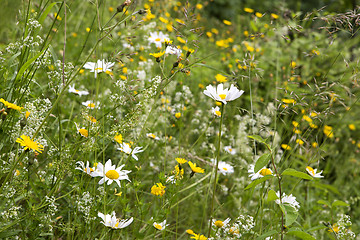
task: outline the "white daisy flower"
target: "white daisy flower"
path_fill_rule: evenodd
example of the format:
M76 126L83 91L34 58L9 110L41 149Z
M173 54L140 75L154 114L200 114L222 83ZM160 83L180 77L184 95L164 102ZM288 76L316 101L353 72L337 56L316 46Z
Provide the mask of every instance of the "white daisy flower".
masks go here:
M88 137L88 130L83 127L78 127L77 123L75 123L76 127L78 133L84 137Z
M81 97L83 95L87 95L90 93L87 91L82 91L75 89L75 84L71 85L73 86L69 86L69 90L68 91L69 93L73 93L79 95Z
M236 154L236 150L234 149L230 146L226 146L225 145L224 150L232 155L235 155Z
M219 107L217 106L214 108L213 106L211 110L212 114L216 116L217 117L221 117L221 112Z
M110 185L114 180L118 185L120 187L121 187L120 182L120 180L126 180L130 181L127 174L131 172L132 171L124 170L120 170L126 165L121 165L120 167L116 168L116 166L111 164L111 159L110 159L105 163L105 167L102 163L98 163L97 167L97 171L94 171L93 174L94 177L102 177L102 179L97 183L102 184L107 181L107 185Z
M129 143L121 143L120 146L121 147L117 149L120 150L130 155L131 154L134 159L137 160L138 160L138 158L135 154L145 151L140 149L142 149L142 147L134 147L136 148L132 149Z
M162 47L162 43L165 42L166 39L169 39L168 35L164 34L160 31L161 32L150 32L150 38L149 36L148 41L151 43L149 44L153 43L157 46L156 47L160 48Z
M105 62L105 59L101 60L97 60L97 62L96 63L92 62L89 62L85 63L84 68L86 69L90 69L90 72L94 72L95 74L95 78L96 78L98 73L104 72L108 74L110 74L112 70L110 68L114 66L115 63L111 62Z
M244 92L245 91L241 90L239 91L235 86L231 85L230 88L231 89L225 89L223 88L223 84L219 84L216 88L210 85L206 87L206 90L204 90L204 94L209 97L210 97L215 100L224 104L225 104L230 101L234 100L240 97Z
M286 193L282 193L282 196L281 201L283 204L286 203L288 204L297 210L299 210L297 209L301 207L300 206L298 202L296 200L296 196L295 198L292 194L288 195L284 194ZM278 204L280 204L280 195L279 190L276 194L279 199L277 199L274 201Z
M217 220L213 219L212 222L212 224L218 228L226 228L226 227L229 223L231 220L231 218L228 218L223 221L219 220Z
M96 166L97 166L97 164L95 165L91 168L89 165L89 161L86 162L86 166L84 162L80 161L79 161L75 163L79 165L80 166L75 168L75 169L80 170L89 175L92 177L94 177L94 172L98 170Z
M249 178L250 176L252 181L263 177L267 175L271 175L273 172L269 169L264 167L257 172L255 174L254 169L255 166L252 164L249 165L248 174L249 172Z
M158 223L154 222L153 225L156 229L161 230L161 231L165 229L169 224L166 224L166 220L162 221L164 222Z
M82 102L82 105L87 107L89 109L94 109L96 106L98 109L99 103L99 102L94 103L94 102L89 100L85 102Z
M165 50L165 54L176 55L178 56L176 57L180 57L182 52L182 50L174 46L167 46Z
M312 167L308 166L307 165L306 170L312 177L317 178L321 178L325 177L320 174L324 171L317 172L317 169L313 169Z
M147 133L146 136L155 140L159 140L161 139L154 134L152 133Z
M234 168L229 164L225 162L221 161L218 164L218 169L221 174L225 175L229 174L234 173Z
M101 224L102 222L105 226L110 227L114 229L119 229L124 228L130 225L133 221L133 217L132 217L129 219L123 219L121 220L116 218L116 215L114 211L113 211L111 215L109 214L104 215L103 213L99 212L98 211L98 216L102 219Z

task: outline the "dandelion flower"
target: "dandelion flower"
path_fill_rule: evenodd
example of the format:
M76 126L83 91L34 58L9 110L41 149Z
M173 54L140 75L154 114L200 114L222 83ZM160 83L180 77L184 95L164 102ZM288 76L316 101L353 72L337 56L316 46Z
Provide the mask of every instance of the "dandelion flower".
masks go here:
M221 102L224 104L225 104L230 101L234 100L240 97L244 92L245 91L241 90L239 91L235 86L231 85L230 88L231 89L225 89L223 88L223 84L219 84L216 88L210 85L206 87L206 90L204 90L204 94L209 97L210 97L216 101Z
M3 98L0 98L0 102L4 104L5 106L6 107L10 109L14 109L15 110L20 111L24 108L22 107L20 107L15 104L9 102L4 100Z
M235 155L236 154L236 150L234 149L230 146L226 146L225 145L224 150L232 155Z
M160 223L154 222L153 225L156 229L163 231L169 224L166 224L166 220L164 220L164 221Z
M183 158L175 158L175 159L179 164L183 164L187 162L188 161Z
M97 183L102 184L107 181L107 185L110 185L114 180L118 185L120 187L121 187L120 182L120 180L126 180L130 181L127 174L131 172L132 171L124 170L120 170L126 165L120 165L122 166L116 168L116 166L112 164L111 159L110 159L105 163L105 167L102 163L98 163L97 167L97 171L94 171L93 174L94 177L102 177L102 179Z
M289 204L289 205L297 210L299 210L297 209L301 207L300 206L298 202L296 200L296 196L295 198L292 194L288 195L284 194L286 193L282 193L281 203L285 204ZM274 201L278 204L280 204L280 199L277 199ZM279 190L276 194L278 198L280 198L280 195Z
M252 13L254 12L254 10L250 8L245 7L244 10L245 12Z
M162 183L157 183L157 184L152 186L151 190L151 194L158 196L163 196L165 194L165 190L166 186L162 185Z
M229 164L225 162L221 161L218 164L218 169L221 174L225 175L234 173L234 168Z
M320 174L324 171L317 172L317 169L313 169L312 167L308 166L307 165L306 170L309 174L310 175L315 178L321 178L325 177Z
M193 173L204 173L204 169L201 168L196 166L196 163L192 163L191 161L188 161L188 163Z
M185 232L189 234L194 236L191 237L191 239L200 240L208 240L206 239L208 238L203 235L198 234L194 233L194 231L190 229L186 230L187 231Z
M226 82L227 81L227 77L220 74L217 74L215 77L216 81L222 83Z
M114 66L115 63L111 62L105 62L105 59L101 60L97 60L97 62L96 63L92 62L89 62L85 63L84 68L90 70L90 72L94 72L95 74L95 78L96 78L98 73L104 72L108 74L111 74L112 70L110 68Z
M252 164L250 164L249 167L248 171L249 175L249 177L250 177L252 181L263 177L267 175L271 175L274 173L269 169L264 167L257 172L255 174L254 170L255 166Z
M32 140L29 136L23 135L21 135L19 139L18 137L16 141L18 143L20 143L20 145L25 147L24 150L26 150L30 149L34 151L35 152L42 153L42 152L44 149L44 147L40 144L37 142Z
M130 225L133 221L133 217L132 217L129 219L123 219L121 220L116 218L116 215L114 211L113 211L111 215L109 214L104 215L103 213L99 212L98 211L98 216L102 219L101 224L102 222L105 226L110 227L114 229L121 229L126 227Z
M141 147L134 147L136 148L132 149L129 143L121 143L120 146L121 147L117 149L121 151L122 151L129 155L131 154L132 157L136 160L138 160L138 158L135 154L145 151L141 149L143 148Z
M75 84L71 85L73 86L69 86L69 90L68 91L69 93L73 93L80 96L81 97L83 95L87 95L90 93L87 91L82 91L75 89Z

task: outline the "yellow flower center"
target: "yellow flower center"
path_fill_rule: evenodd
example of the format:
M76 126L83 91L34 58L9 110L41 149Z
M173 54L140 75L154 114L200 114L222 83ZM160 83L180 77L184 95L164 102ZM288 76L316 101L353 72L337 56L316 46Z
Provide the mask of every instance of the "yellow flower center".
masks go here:
M102 71L104 69L102 68L95 68L95 71L100 71L98 70Z
M95 104L93 103L89 103L87 106L90 108L94 108L95 106Z
M154 227L159 230L162 230L162 226L159 224L155 224Z
M119 224L119 221L117 221L114 227L115 228L117 228Z
M88 137L88 131L85 129L83 128L78 130L81 135L85 137Z
M155 39L155 41L160 42L161 40L162 39L159 38Z
M221 116L221 112L219 111L215 111L215 113L217 116Z
M262 176L271 175L272 173L270 169L265 168L261 170L260 173Z
M223 101L226 97L226 94L219 94L219 96Z
M215 222L214 225L219 228L223 227L224 225L225 224L221 221L219 220Z
M312 175L314 176L315 174L314 169L312 167L308 166L306 168L311 174Z
M223 167L223 170L227 171L228 169L225 167Z
M119 173L117 171L113 170L108 170L110 171L107 171L106 175L105 173L106 177L108 177L110 179L118 179L119 177Z

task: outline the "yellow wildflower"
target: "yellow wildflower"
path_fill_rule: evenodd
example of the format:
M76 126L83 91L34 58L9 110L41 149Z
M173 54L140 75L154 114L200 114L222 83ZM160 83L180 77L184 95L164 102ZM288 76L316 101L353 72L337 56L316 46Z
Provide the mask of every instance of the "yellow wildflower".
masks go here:
M18 143L20 143L20 145L25 147L24 150L26 150L30 149L34 151L35 152L42 153L42 152L44 149L44 147L40 144L35 141L33 141L30 137L25 135L21 135L19 139L18 137L16 141Z
M165 194L165 190L166 186L163 186L162 183L157 183L157 184L152 186L151 190L151 194L158 196L163 196Z

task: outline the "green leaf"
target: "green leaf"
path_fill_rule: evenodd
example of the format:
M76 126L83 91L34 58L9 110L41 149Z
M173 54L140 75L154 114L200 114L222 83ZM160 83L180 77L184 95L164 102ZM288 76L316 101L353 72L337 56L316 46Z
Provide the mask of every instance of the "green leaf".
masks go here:
M265 182L265 181L274 177L273 175L267 175L259 179L257 179L250 183L244 190L247 190L252 188L263 182Z
M291 231L290 229L287 233L287 235L290 235L298 237L301 239L306 240L317 240L309 234L305 232L297 230Z
M40 52L32 58L25 63L20 69L16 77L16 80L20 79L23 74L30 65L40 56L45 52L47 48L44 48L44 50Z
M256 162L254 169L255 174L256 173L265 166L266 166L270 159L271 155L270 153L266 153L264 154L260 157L259 158Z
M270 149L270 145L267 144L265 138L264 140L261 136L257 135L251 135L247 137L255 140L266 145L268 149Z
M250 138L262 143L265 143L265 141L261 136L257 135L249 135L248 138Z
M268 196L267 200L268 202L273 201L277 199L279 199L279 197L277 196L275 191L271 189L270 191L269 189Z
M323 205L330 206L330 203L328 201L324 200L318 200L317 203Z
M322 224L323 225L320 225L310 228L306 230L308 232L315 231L323 229L324 229L328 228Z
M254 32L258 32L258 28L255 24L254 21L250 21L251 28L252 28Z
M307 174L303 172L298 171L294 169L288 168L283 171L281 175L285 175L292 176L308 180L313 180L313 178Z
M344 207L349 206L349 204L343 201L339 200L335 200L332 204L331 207L340 206L346 206Z
M293 207L287 204L280 204L281 209L285 215L285 224L286 226L290 226L291 224L295 222L298 216L298 211Z
M44 11L40 17L38 21L39 21L40 24L42 24L46 18L47 16L50 12L53 7L53 6L57 4L57 2L53 2L55 3L50 4Z
M267 232L256 238L256 240L261 240L266 238L275 234L279 234L278 233L276 230L272 230L272 231Z
M325 190L329 190L334 193L338 195L341 195L337 188L333 186L327 184L323 184L315 181L313 185L315 187Z

